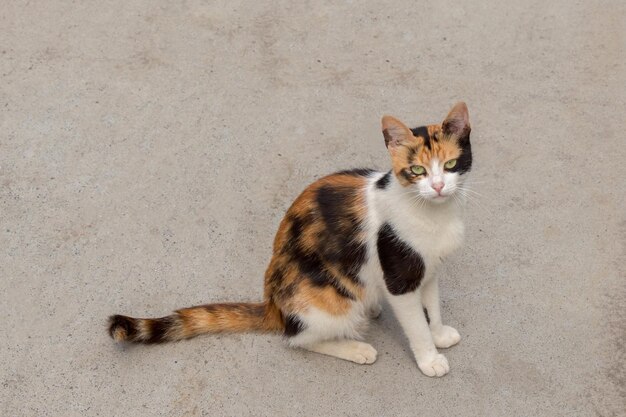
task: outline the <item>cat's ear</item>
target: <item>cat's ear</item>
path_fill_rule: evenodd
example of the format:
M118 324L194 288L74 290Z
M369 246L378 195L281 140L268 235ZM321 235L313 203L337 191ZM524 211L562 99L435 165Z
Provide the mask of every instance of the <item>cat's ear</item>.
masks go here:
M408 142L414 138L410 129L397 119L386 114L382 119L382 130L387 148L391 150L401 144Z
M469 122L469 115L467 107L464 102L460 102L455 104L442 124L442 130L444 135L452 137L462 138L468 135L471 129Z

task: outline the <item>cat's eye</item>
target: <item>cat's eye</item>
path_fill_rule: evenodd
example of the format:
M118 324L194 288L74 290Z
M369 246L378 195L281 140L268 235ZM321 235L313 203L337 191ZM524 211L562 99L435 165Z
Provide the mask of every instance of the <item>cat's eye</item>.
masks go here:
M411 169L412 173L416 175L421 175L425 174L426 171L424 167L422 166L417 165L413 165L410 169Z
M447 169L451 169L455 167L457 163L457 159L452 159L446 162L445 161L444 168Z

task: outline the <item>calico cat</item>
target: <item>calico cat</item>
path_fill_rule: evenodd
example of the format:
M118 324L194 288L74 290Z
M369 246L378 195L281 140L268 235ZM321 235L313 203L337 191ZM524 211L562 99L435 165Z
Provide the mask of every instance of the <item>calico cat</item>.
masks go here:
M109 317L109 333L115 340L149 344L185 339L204 333L256 331L284 333L289 345L363 364L371 364L376 360L377 350L361 340L369 319L380 315L379 295L384 295L398 319L409 341L419 369L427 376L444 376L449 370L448 360L436 348L449 348L460 341L460 334L453 328L442 324L436 270L444 258L460 246L464 229L460 214L460 204L465 176L472 166L469 117L466 105L462 102L455 105L442 123L410 129L394 117L382 117L382 133L393 164L389 172L359 169L340 172L322 178L305 189L288 210L280 225L274 241L272 258L265 275L264 301L259 303L219 303L180 309L168 317L143 319L117 315Z

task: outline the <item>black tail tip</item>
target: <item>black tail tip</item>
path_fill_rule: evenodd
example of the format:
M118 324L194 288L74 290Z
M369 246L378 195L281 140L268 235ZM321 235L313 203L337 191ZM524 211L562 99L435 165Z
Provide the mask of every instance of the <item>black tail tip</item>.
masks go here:
M119 342L128 341L132 341L136 334L136 322L133 318L121 315L113 315L108 318L109 328L109 334L115 341Z

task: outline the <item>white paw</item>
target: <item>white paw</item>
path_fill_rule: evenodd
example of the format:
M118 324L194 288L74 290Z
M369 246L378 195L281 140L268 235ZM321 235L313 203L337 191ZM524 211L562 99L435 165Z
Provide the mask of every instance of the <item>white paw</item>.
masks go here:
M377 352L370 344L362 342L353 341L350 347L350 351L348 352L347 359L353 362L360 364L371 364L375 362L377 358Z
M378 303L368 307L367 313L368 317L372 319L375 319L379 317L382 311L382 307Z
M452 327L448 326L442 326L438 331L432 331L432 335L434 343L437 348L447 348L452 346L458 343L461 339L461 337L457 330Z
M418 361L418 366L421 371L427 376L432 377L440 377L446 375L449 371L449 365L447 360L445 356L441 354L436 354L435 356L426 360L422 361Z

